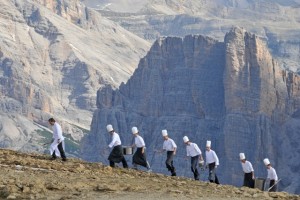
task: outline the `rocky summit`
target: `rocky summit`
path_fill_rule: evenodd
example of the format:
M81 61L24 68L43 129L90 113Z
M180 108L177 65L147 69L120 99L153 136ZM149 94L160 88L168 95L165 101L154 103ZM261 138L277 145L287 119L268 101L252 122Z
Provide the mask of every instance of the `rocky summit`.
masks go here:
M267 177L267 172L262 160L269 157L281 181L278 189L294 193L299 193L300 125L300 77L295 73L283 70L269 52L264 42L255 35L248 32L241 28L236 27L226 34L224 42L220 42L208 37L197 35L190 35L183 38L173 37L161 38L154 43L149 52L140 62L138 67L126 84L122 84L116 91L109 87L100 89L97 94L97 109L94 113L91 129L91 133L82 140L82 155L85 160L107 162L108 153L104 150L111 139L105 128L107 124L112 124L120 135L124 146L132 143L131 127L137 126L145 140L147 149L147 155L154 171L168 173L164 163L166 155L157 153L156 149L162 149L163 140L161 134L161 129L167 129L170 137L177 143L178 149L174 162L178 175L191 177L190 163L184 160L186 152L182 138L186 135L204 151L206 140L212 140L212 147L216 152L220 160L218 171L221 183L232 184L238 186L242 185L243 175L239 158L239 153L244 152L248 160L252 162L257 177ZM201 180L207 180L207 176L204 171L201 175Z
M122 0L83 0L84 3L100 12L103 15L116 22L128 30L148 40L154 41L160 36L174 36L183 37L189 34L196 34L207 35L217 39L223 41L224 35L234 26L238 26L242 27L264 39L272 53L274 58L276 58L282 67L300 73L300 56L299 52L300 36L300 1L298 0L201 0Z
M241 188L225 185L217 185L206 182L195 181L191 179L182 177L172 177L161 174L144 172L131 169L113 168L104 165L100 163L90 163L75 159L69 159L66 163L59 160L49 160L49 156L38 154L26 154L10 150L0 149L0 170L1 174L0 185L0 199L45 199L49 200L66 199L90 199L88 200L105 199L162 199L166 200L177 199L190 199L213 200L231 199L240 200L254 199L263 200L277 199L282 200L296 200L300 199L299 195L293 195L283 192L269 193L261 191L257 189Z

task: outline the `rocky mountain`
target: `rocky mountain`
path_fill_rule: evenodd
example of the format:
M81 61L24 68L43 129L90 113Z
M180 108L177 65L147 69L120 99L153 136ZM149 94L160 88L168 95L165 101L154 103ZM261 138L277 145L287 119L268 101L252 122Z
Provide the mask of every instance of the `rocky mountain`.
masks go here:
M261 191L257 189L241 188L225 185L217 185L206 182L201 182L182 177L171 177L156 173L149 173L130 169L112 168L101 163L90 163L75 159L70 159L66 162L56 161L50 161L48 156L32 153L28 154L0 149L0 170L1 174L0 185L0 199L47 199L51 200L64 199L79 199L99 200L114 199L118 200L145 199L149 200L160 199L165 200L182 199L223 200L230 198L241 200L255 199L260 200L267 200L275 198L281 200L299 200L300 196L290 194L283 192L270 193Z
M296 72L300 73L300 55L299 50L300 42L299 38L300 20L300 0L294 0L209 0L187 0L183 1L177 0L146 0L142 1L132 0L84 0L83 2L99 11L103 15L116 22L128 30L148 40L153 41L161 36L178 36L183 37L189 34L200 34L209 36L222 41L226 32L227 32L234 26L238 26L243 27L261 37L267 44L273 55L284 68Z
M110 139L105 127L108 123L112 124L120 135L124 146L132 143L131 126L137 126L145 140L147 148L147 155L154 171L167 173L164 162L166 156L153 151L162 148L163 139L161 135L161 129L167 129L170 137L174 139L178 146L178 151L174 162L179 176L191 176L189 161L184 160L186 152L182 139L184 135L189 136L190 140L196 142L204 152L206 140L212 140L212 147L217 153L220 159L220 166L218 172L221 183L225 184L242 185L243 175L238 155L242 151L252 163L257 177L266 177L266 170L262 160L267 157L271 160L281 181L279 186L280 190L296 193L300 192L298 178L300 174L299 168L300 106L300 78L297 74L284 70L272 56L269 52L265 42L255 35L240 28L234 28L225 35L224 43L202 35L189 35L183 38L175 37L167 37L159 39L155 42L148 53L140 62L133 75L126 84L121 84L117 90L109 86L99 89L97 96L97 109L94 113L90 133L82 139L82 155L85 160L107 162L108 153L105 149ZM207 173L202 171L201 180L207 180Z
M133 72L139 60L149 50L149 43L129 32L115 23L103 17L97 12L88 8L78 0L1 0L0 5L0 88L0 147L28 150L44 151L41 145L45 139L51 137L47 125L47 120L51 115L61 123L69 142L69 152L78 155L79 142L83 135L89 130L93 112L96 107L96 93L98 89L108 84L117 88L121 82L126 82Z

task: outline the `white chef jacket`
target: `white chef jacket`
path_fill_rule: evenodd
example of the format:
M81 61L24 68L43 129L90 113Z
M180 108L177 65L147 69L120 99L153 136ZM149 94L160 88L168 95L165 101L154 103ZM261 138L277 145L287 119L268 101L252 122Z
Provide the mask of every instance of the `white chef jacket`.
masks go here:
M254 170L251 163L248 161L244 162L246 163L242 163L241 162L244 173L250 173L254 171Z
M268 179L277 181L278 179L276 172L274 168L270 167L270 169L267 169L268 175L267 177Z
M189 143L191 144L186 145L187 156L191 156L192 157L202 154L202 153L197 144L193 143Z
M138 135L135 137L135 146L138 148L145 147L145 143L142 137Z
M60 125L59 125L56 121L52 127L53 133L53 138L57 143L58 138L61 142L62 141L64 140L64 138L62 134L62 129Z
M177 148L177 146L174 141L170 138L168 138L168 139L164 141L163 145L163 149L167 151L174 151L174 148Z
M205 151L206 157L206 163L209 164L215 162L215 165L219 165L219 160L216 154L213 150L210 149L210 151Z
M115 131L112 135L112 140L110 144L108 146L111 148L116 146L121 145L121 141L119 135L119 133L118 135Z
M56 156L60 157L60 153L58 149L58 145L59 145L58 141L59 139L61 143L62 141L62 146L65 151L65 147L64 138L62 134L62 129L60 125L59 125L56 121L52 127L53 133L53 141L51 145L50 146L50 155L52 155L54 151L55 152Z

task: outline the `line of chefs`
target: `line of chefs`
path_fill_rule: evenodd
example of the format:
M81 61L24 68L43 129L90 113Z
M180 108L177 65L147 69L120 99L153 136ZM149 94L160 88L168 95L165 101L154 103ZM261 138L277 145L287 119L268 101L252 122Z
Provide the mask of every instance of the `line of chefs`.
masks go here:
M121 141L119 135L114 131L113 127L110 123L106 128L113 138L108 146L113 149L112 150L108 158L111 167L115 167L115 163L119 163L122 162L124 168L128 168L128 165L124 157L123 153L123 149L121 145ZM199 180L200 175L198 170L198 166L204 167L204 162L201 150L196 143L191 142L187 136L183 136L183 141L186 145L187 157L191 157L191 171L193 172L195 180ZM137 127L132 127L132 133L135 138L132 147L137 147L137 149L133 156L132 163L135 169L137 169L137 165L144 166L150 173L151 169L149 163L147 160L145 150L145 143L143 139L139 134ZM177 146L175 142L169 136L167 130L162 130L162 134L164 141L162 150L155 150L159 153L166 152L167 154L167 158L165 162L167 170L171 172L171 176L176 176L176 170L173 163L173 159L176 154ZM206 144L205 159L206 157L205 164L206 163L205 167L209 169L209 181L214 183L219 184L219 181L216 172L217 167L219 166L219 160L217 155L214 150L211 149L211 141L207 141ZM255 179L254 172L252 165L246 158L244 152L239 154L242 167L244 174L244 181L243 186L253 188ZM268 174L267 179L270 179L270 184L269 191L277 191L278 178L275 170L272 166L268 158L265 158L263 161L267 169Z

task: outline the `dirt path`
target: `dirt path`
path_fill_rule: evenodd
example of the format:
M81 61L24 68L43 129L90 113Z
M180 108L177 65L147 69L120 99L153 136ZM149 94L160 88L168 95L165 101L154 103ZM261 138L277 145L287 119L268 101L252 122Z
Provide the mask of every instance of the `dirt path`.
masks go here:
M256 189L241 188L225 185L217 185L206 182L195 181L187 178L179 177L172 177L160 174L146 172L119 168L113 169L100 163L89 163L74 159L69 159L66 163L59 160L50 161L50 156L34 154L25 154L18 152L7 150L0 150L0 172L1 176L0 185L0 198L5 199L87 199L95 200L98 199L140 199L144 200L157 199L203 199L207 200L228 199L232 200L243 199L257 199L261 200L266 199L300 199L300 196L287 194L283 192L273 193L262 192Z

